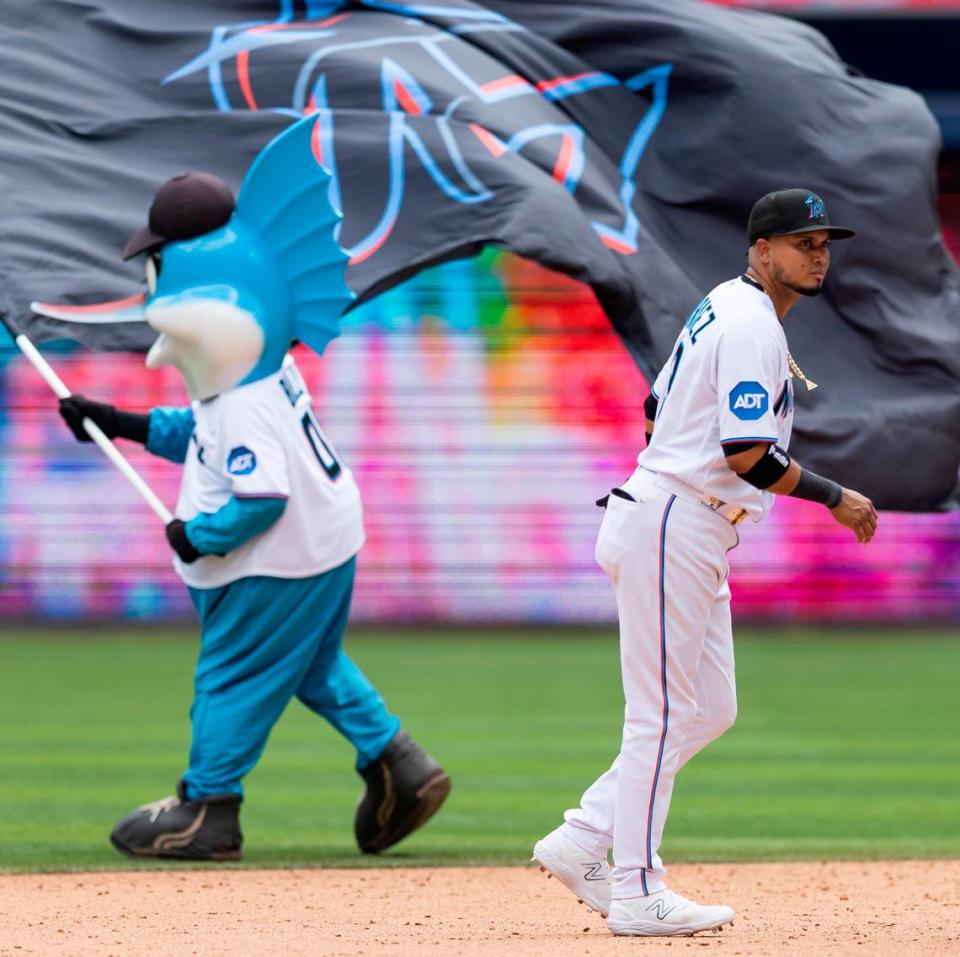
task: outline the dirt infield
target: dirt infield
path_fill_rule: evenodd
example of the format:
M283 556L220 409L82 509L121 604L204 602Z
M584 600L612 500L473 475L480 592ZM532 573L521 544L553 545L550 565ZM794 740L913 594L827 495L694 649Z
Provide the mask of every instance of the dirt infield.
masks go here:
M714 953L747 957L802 955L946 955L960 952L960 862L932 862L687 865L671 868L671 885L692 897L728 903L739 911L735 925L724 932L665 940L612 938L600 917L579 906L563 888L533 868L482 868L261 871L180 871L0 876L0 955L26 955L206 957L221 955L306 955L328 957L394 955L566 957L570 955Z

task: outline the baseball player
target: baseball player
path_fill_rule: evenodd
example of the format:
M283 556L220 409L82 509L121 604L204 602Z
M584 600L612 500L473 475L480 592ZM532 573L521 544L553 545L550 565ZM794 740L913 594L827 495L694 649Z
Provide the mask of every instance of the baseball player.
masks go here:
M250 238L254 216L237 208L228 185L208 174L185 174L162 186L150 211L150 225L130 239L124 257L147 253L148 301L174 304L147 314L155 328L165 322L147 364L176 363L194 401L186 408L155 408L143 416L76 396L61 401L61 414L78 440L89 441L81 420L89 417L108 435L141 442L152 453L185 465L175 519L166 528L176 570L187 586L203 627L196 671L189 764L174 796L137 808L114 827L110 841L130 856L221 860L240 859L242 839L239 822L243 778L257 762L272 727L293 696L328 721L354 745L365 788L354 826L361 851L377 854L425 823L444 801L451 784L443 769L402 730L374 687L342 649L354 579L356 555L364 541L361 500L353 475L319 426L307 386L289 354L289 330L263 303L286 301L265 292L244 311L232 305L271 279L250 274L262 260L249 255L249 247L266 248L264 240ZM251 343L246 369L260 357L251 375L236 383L237 344ZM204 300L204 280L238 292ZM291 129L286 144L308 143L310 130ZM320 290L332 288L334 274L328 269ZM326 179L314 191L326 203ZM169 295L158 297L158 284L168 283Z
M612 766L583 794L579 807L566 811L564 823L534 845L534 859L590 907L603 913L613 934L640 936L688 934L721 927L735 918L730 906L697 904L666 887L659 850L677 770L730 726L737 716L727 555L739 542L737 527L745 518L758 523L768 514L775 495L787 495L820 503L863 544L872 540L878 517L870 500L802 467L788 452L794 408L794 376L812 388L790 356L782 322L797 301L820 293L830 264L830 240L852 237L854 231L831 225L822 199L807 189L788 189L767 194L755 203L748 221L748 267L745 273L714 288L690 314L645 404L649 441L632 476L608 496L596 549L596 559L613 583L619 614L622 677L626 704L621 748ZM614 867L608 870L607 855L612 846Z

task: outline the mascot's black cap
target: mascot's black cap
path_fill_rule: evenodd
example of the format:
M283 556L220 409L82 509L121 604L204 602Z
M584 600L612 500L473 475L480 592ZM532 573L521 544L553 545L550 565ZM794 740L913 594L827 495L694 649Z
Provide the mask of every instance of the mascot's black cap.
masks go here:
M157 192L150 209L147 224L130 237L123 250L123 260L127 259L172 240L184 240L199 236L225 225L233 213L236 203L231 187L218 177L202 172L189 172L174 177L162 185Z
M759 239L822 230L826 230L833 239L845 239L856 235L852 229L831 225L822 199L816 194L806 189L785 189L766 194L756 202L750 214L748 224L748 241L751 246Z

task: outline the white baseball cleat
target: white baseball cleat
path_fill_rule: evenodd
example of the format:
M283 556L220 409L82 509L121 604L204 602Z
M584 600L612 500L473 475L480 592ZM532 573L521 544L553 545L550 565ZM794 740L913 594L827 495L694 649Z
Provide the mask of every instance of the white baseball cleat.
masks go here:
M603 917L607 917L610 906L611 891L607 859L591 856L557 828L534 845L532 859L540 864L540 870L557 879L591 910L598 911Z
M613 934L627 936L657 936L692 935L700 931L719 929L724 925L733 921L735 913L732 908L721 905L701 905L665 888L648 896L612 901L607 922L609 928Z

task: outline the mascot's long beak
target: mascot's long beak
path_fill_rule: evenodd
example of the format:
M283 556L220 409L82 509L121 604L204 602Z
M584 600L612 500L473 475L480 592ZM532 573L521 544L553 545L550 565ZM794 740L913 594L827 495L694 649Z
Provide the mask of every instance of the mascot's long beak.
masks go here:
M126 298L88 305L73 305L32 302L29 307L35 314L57 320L88 324L105 324L125 322L142 322L146 320L145 306L146 294L142 293Z
M164 365L174 365L180 370L191 400L207 399L237 385L251 372L261 356L264 345L264 331L251 313L229 302L201 297L172 296L154 299L146 309L146 320L160 335L147 355L146 366L152 369Z

